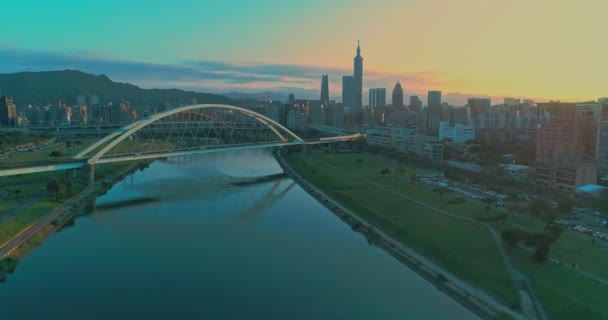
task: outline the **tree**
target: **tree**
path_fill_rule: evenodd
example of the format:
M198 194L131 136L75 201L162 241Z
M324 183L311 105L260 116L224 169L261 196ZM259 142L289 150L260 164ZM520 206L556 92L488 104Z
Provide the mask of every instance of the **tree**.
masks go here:
M528 208L530 213L534 216L539 217L545 212L549 210L549 204L546 199L542 198L537 198L528 204Z
M71 148L71 141L67 140L69 141L66 141L66 148Z
M384 176L388 174L391 174L391 170L388 168L383 168L384 169L381 169L380 173L383 177Z
M361 164L363 161L364 160L360 158L356 158L355 161L357 165L357 166Z
M561 198L560 198L558 202L558 208L561 213L565 215L569 215L572 211L575 205L574 199L570 196L565 196Z
M548 255L550 251L550 245L546 243L541 243L537 245L535 250L533 254L535 261L542 263L546 262L548 259Z
M412 184L413 186L416 180L416 176L413 172L410 177L411 186Z
M549 211L547 211L541 214L540 218L545 222L545 229L547 229L557 220L558 216L558 214L553 210Z
M14 190L15 197L16 196L20 196L18 195L23 192L22 191L21 189L18 189Z
M56 201L60 200L66 193L67 192L71 194L72 192L71 187L72 189L72 183L70 180L64 179L54 178L50 180L49 180L46 188L49 193L53 195L54 195Z
M510 247L515 247L524 237L523 231L517 228L509 228L504 230L501 233L501 237L504 242Z
M49 180L46 187L47 191L51 194L54 195L56 201L58 201L59 200L61 196L63 191L61 182L58 179L54 178L50 180Z
M563 231L563 229L561 226L554 224L551 225L547 227L546 226L546 231L550 233L552 235L553 239L552 241L555 242L559 237Z
M63 157L63 153L61 151L55 150L53 151L48 155L51 157L56 158L54 159L61 157Z

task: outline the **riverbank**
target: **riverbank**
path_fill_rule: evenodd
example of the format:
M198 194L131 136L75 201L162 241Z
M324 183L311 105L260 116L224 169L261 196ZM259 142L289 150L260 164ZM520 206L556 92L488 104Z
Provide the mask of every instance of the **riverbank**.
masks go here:
M104 194L116 183L120 181L130 174L138 170L145 168L150 162L144 163L134 163L127 165L117 173L107 174L94 185L88 187L25 228L11 239L3 244L0 248L0 281L5 279L8 274L14 271L20 259L24 257L30 252L42 244L47 237L51 235L73 219L80 212L88 206L94 205L95 199Z
M420 254L412 248L405 245L383 231L376 228L369 222L356 213L345 207L298 173L290 165L280 154L276 154L276 158L285 172L305 190L349 225L355 230L363 234L371 244L377 245L432 283L438 288L484 319L508 318L519 319L526 319L519 312L512 310L510 306L466 282L459 277Z

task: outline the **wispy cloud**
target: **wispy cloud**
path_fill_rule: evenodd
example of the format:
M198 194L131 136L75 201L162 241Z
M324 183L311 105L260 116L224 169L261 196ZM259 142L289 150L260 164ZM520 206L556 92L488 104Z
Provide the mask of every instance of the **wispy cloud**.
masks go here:
M281 64L259 64L255 63L235 64L218 61L186 61L174 64L149 63L136 61L105 59L89 52L53 52L0 46L0 72L7 73L11 72L74 69L96 74L104 74L116 81L129 82L147 88L180 88L199 91L225 92L237 90L246 91L266 91L294 89L304 92L315 92L318 96L321 74L328 74L330 78L330 88L333 96L341 96L341 75L351 75L353 70L316 66ZM441 72L391 73L365 70L365 87L386 87L390 89L399 80L408 89L421 90L428 87L440 86Z

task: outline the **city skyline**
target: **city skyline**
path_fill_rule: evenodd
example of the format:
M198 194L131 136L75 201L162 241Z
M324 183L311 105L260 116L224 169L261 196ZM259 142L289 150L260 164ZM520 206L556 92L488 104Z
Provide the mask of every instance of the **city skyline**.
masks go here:
M197 91L218 92L238 91L251 92L267 91L284 93L296 88L317 97L321 74L329 74L330 97L340 96L340 77L352 70L352 48L360 38L366 58L363 92L376 87L390 87L399 80L408 93L424 96L428 90L441 90L445 93L458 93L464 96L490 96L495 102L505 97L526 98L536 100L589 101L605 96L606 81L599 72L606 46L601 40L580 43L579 36L584 33L586 39L601 39L601 13L608 9L608 4L598 1L588 1L581 5L563 1L550 3L514 1L507 3L488 1L481 4L465 0L456 4L447 1L405 2L384 1L381 5L358 4L333 1L322 11L320 2L312 4L287 3L281 8L299 14L282 16L267 12L277 1L262 1L253 5L239 0L228 4L158 5L156 9L146 3L146 17L135 15L143 3L120 4L121 10L111 12L112 3L105 5L79 3L66 5L30 1L6 4L6 24L19 26L21 32L4 34L0 42L0 73L11 72L75 69L108 76L148 88L180 88ZM382 35L395 30L390 24L396 14L403 23L400 41ZM320 26L298 23L307 13L323 11ZM502 24L496 12L530 22L521 24ZM35 21L49 27L43 38L34 25L23 21ZM364 17L369 14L388 17L373 25ZM140 25L149 19L164 18L169 23ZM320 45L325 50L286 50ZM246 29L242 25L255 20L257 29ZM442 23L429 23L429 17L435 17ZM231 10L236 5L252 10ZM272 31L274 36L271 41L266 35ZM112 39L100 35L112 33ZM319 29L331 24L334 28ZM459 32L468 36L457 37Z

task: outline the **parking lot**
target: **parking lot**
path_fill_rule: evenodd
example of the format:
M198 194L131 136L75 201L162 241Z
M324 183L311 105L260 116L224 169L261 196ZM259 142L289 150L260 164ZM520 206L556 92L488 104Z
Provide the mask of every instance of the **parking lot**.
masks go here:
M481 201L487 203L494 203L499 206L504 206L504 202L508 197L507 195L489 190L482 186L474 184L463 183L451 181L447 179L441 174L429 174L427 175L418 175L416 180L422 183L439 188L443 188L451 192L470 199ZM566 229L576 232L598 239L608 241L608 234L600 230L599 227L606 228L608 225L608 221L604 220L600 221L598 227L591 227L591 225L583 226L583 222L588 222L601 219L598 213L592 210L579 208L575 208L569 220L559 220L555 222ZM557 202L551 200L550 205L557 208ZM581 222L574 222L574 220L581 220Z
M62 143L56 141L55 137L47 142L43 144L36 145L28 147L25 147L14 150L8 151L9 152L0 153L0 160L6 159L12 156L20 153L36 151L45 149L57 146L58 145Z
M504 206L504 202L508 197L507 195L490 190L480 185L456 182L446 179L442 174L429 174L427 175L418 175L417 180L422 183L440 188L444 188L449 191L460 195L464 197L488 203L494 203L499 206Z

